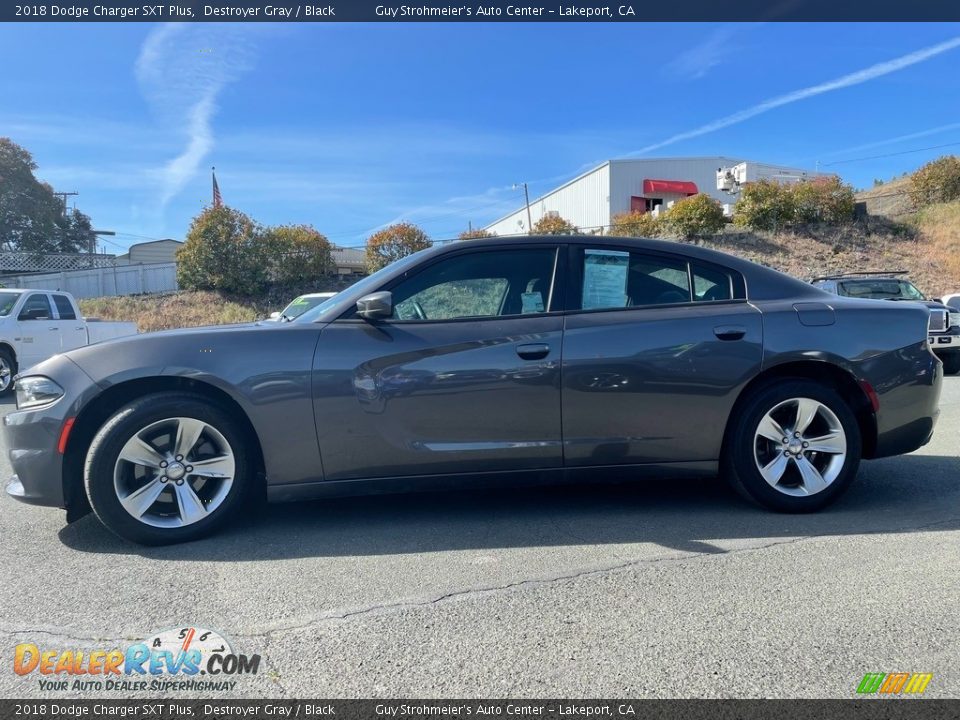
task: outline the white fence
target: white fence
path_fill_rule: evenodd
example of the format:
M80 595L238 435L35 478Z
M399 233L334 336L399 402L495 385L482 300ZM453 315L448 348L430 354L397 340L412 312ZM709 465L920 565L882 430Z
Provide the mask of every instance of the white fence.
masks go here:
M53 273L7 276L0 277L0 283L9 288L27 288L66 291L78 298L88 298L174 291L178 289L176 277L176 263L156 263L69 271Z

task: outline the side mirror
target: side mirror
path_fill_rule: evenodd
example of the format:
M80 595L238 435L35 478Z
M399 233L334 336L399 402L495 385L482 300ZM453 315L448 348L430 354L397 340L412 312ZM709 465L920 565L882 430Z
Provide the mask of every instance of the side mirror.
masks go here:
M35 308L21 311L18 320L24 321L41 320L48 320L49 316L47 312L41 309Z
M931 300L934 302L938 303L943 304L942 299L940 298L932 298Z
M280 312L278 311L274 311L276 312L271 312L269 316L270 319L276 319L280 317Z
M391 317L393 312L392 294L388 291L381 291L366 295L359 299L356 304L357 308L357 314L362 318L369 320L383 319Z

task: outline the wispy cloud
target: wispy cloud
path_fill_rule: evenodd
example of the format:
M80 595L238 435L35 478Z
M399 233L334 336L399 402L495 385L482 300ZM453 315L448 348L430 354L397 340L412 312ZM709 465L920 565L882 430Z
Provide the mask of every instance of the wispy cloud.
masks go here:
M721 64L734 50L731 40L736 32L732 26L723 26L712 31L704 41L682 52L673 60L665 65L664 70L670 76L683 79L694 80L704 77L715 67Z
M163 123L184 128L186 144L178 155L165 164L160 171L160 200L163 207L181 191L210 153L214 145L213 120L216 113L218 97L224 88L252 66L253 52L241 30L228 26L197 26L186 24L165 24L152 31L144 42L135 66L135 72L141 91Z
M830 92L858 85L923 62L960 46L960 36L946 41L869 67L820 84L811 86L772 98L746 109L718 119L694 129L676 134L664 140L647 146L628 155L641 155L686 140L705 135L730 126L735 125L777 108Z

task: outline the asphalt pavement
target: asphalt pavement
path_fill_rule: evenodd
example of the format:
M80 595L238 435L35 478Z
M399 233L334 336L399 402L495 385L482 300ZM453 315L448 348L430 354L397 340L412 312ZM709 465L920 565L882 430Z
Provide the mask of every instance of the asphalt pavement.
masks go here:
M939 424L932 443L909 456L865 462L851 491L825 512L801 516L777 515L746 505L720 481L683 481L342 499L266 507L254 518L202 542L162 548L141 548L114 537L91 515L67 527L62 511L0 501L0 697L122 697L137 692L41 690L37 672L21 677L12 672L14 645L27 642L58 651L122 648L165 628L194 627L217 629L242 653L262 655L259 673L232 677L237 686L218 697L851 697L865 672L933 672L926 697L960 697L960 376L945 379ZM11 474L3 447L0 478Z

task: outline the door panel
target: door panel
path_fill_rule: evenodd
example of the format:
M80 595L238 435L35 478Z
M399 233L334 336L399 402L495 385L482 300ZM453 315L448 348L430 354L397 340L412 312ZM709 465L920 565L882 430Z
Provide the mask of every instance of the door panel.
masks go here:
M371 323L347 320L333 323L323 329L314 362L314 394L316 425L326 480L485 471L555 468L562 464L560 413L560 357L563 318L559 316L536 316L421 323Z
M60 322L60 351L64 352L87 345L87 331L83 320L78 318L70 299L65 295L54 293L52 297Z
M703 303L670 307L642 308L575 314L566 317L563 352L563 420L565 465L570 466L614 465L651 462L708 461L718 459L727 417L742 386L759 371L762 354L761 313L746 303Z
M18 358L18 368L20 372L60 352L60 322L53 319L53 312L47 293L31 293L26 299L19 313L17 325L21 343Z

